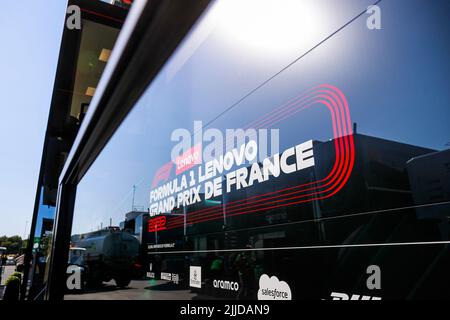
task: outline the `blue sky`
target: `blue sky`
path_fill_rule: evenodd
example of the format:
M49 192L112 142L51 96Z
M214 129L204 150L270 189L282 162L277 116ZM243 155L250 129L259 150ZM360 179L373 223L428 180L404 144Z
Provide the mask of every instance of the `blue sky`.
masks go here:
M35 197L39 169L46 126L64 22L66 4L65 0L40 1L30 0L2 1L0 13L0 38L2 42L0 53L0 88L2 121L0 128L0 235L24 235L26 222L30 226Z
M136 185L135 204L146 208L149 202L150 185L155 171L170 160L170 151L174 144L170 140L171 132L179 127L192 130L193 120L202 120L206 123L263 81L365 9L373 0L349 0L341 2L330 0L291 1L295 4L301 3L309 14L303 20L293 19L284 25L286 10L277 15L272 9L287 9L281 6L264 10L258 0L247 2L258 3L259 7L249 7L250 12L257 8L263 17L251 23L249 28L247 16L234 10L216 12L215 20L217 24L212 28L207 19L203 20L171 58L150 87L144 94L78 186L73 229L73 233L86 232L108 223L110 217L117 225L130 209L132 201L132 186ZM348 99L352 121L358 123L358 133L442 151L450 140L448 121L450 117L448 82L450 78L449 46L448 41L450 4L449 0L386 0L381 3L382 17L382 30L368 30L365 14L316 50L293 65L261 89L215 120L210 127L222 129L243 127L260 115L271 110L308 89L323 83L335 85L342 90ZM281 150L312 138L324 141L328 139L329 120L327 112L300 113L279 127ZM266 22L271 15L282 17L271 25L280 32L274 34ZM302 10L290 13L295 15ZM266 28L265 33L259 28Z

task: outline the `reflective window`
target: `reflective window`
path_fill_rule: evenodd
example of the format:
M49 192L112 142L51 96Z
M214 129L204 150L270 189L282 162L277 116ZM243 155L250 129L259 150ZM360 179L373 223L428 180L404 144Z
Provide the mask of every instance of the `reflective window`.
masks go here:
M84 293L65 297L91 299L124 298L121 288L128 285L127 296L139 299L347 299L390 299L448 297L448 261L450 190L450 118L449 1L382 1L377 8L367 8L374 1L273 1L215 1L149 87L78 186L73 228L73 246L85 246L86 278L90 280Z

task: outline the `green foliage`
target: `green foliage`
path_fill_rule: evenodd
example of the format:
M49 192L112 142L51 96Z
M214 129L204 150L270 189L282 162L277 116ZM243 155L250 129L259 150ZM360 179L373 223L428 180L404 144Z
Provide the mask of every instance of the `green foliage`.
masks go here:
M5 236L1 236L0 239L0 246L8 248L7 249L7 254L17 254L19 253L21 248L22 248L23 242L22 238L19 236L13 236L9 237Z

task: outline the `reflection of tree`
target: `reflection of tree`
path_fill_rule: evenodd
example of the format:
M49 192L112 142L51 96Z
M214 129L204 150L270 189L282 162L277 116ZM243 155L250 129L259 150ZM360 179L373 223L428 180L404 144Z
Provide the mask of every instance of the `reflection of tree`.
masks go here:
M16 235L17 236L13 236L9 237L5 236L0 237L0 246L2 247L6 247L7 249L7 253L10 254L18 254L23 245L23 241L21 237Z
M46 255L49 247L49 242L50 244L51 237L46 235L41 238L40 245L40 252L44 255Z
M239 280L240 285L239 290L237 297L238 300L243 299L249 299L251 296L251 291L254 284L255 266L255 260L250 251L246 251L240 252L236 257L234 262L234 266L238 272ZM250 249L253 247L247 244L246 249Z

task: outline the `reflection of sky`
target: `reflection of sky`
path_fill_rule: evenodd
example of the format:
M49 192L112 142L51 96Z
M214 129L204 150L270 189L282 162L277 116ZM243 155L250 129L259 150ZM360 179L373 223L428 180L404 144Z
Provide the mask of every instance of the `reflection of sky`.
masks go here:
M382 30L372 31L367 29L364 15L213 122L210 127L222 129L241 127L315 85L326 83L335 85L345 93L349 103L352 120L358 124L358 132L387 139L442 150L450 139L450 130L448 125L450 98L449 26L450 1L402 0L384 1L380 4L382 12ZM74 225L74 232L84 232L108 222L111 216L117 225L131 208L132 186L137 185L135 205L147 207L151 181L156 170L170 160L170 151L174 144L169 138L175 128L192 128L193 120L203 120L205 124L273 74L359 13L373 1L345 1L323 0L301 2L320 8L321 18L309 19L309 23L320 23L321 27L311 36L312 25L297 29L294 24L285 32L291 36L285 47L277 43L278 49L268 50L268 43L255 42L254 48L233 40L220 23L212 24L206 18L193 33L194 43L185 42L150 87L97 160L78 188ZM280 129L281 149L311 139L325 140L331 137L329 116L325 110L315 108L298 114L276 126Z

